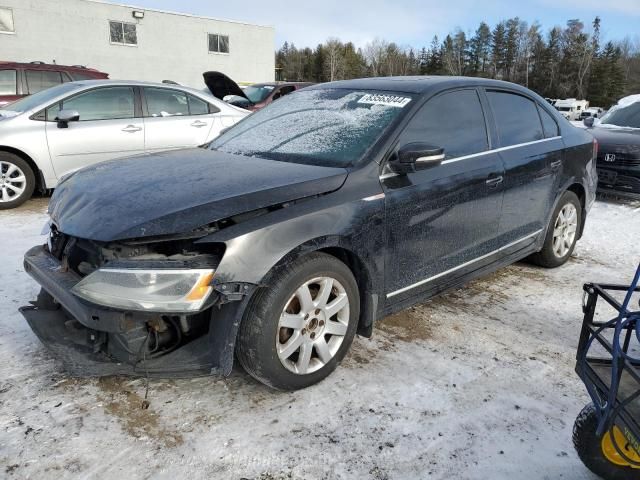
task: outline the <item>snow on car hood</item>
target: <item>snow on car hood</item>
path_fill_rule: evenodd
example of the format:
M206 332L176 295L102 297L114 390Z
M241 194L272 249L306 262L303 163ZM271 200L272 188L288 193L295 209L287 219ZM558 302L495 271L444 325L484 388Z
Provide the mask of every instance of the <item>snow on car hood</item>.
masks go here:
M71 236L105 242L127 239L188 233L198 228L234 215L336 190L343 184L347 174L346 169L306 165L234 155L196 148L114 160L83 169L66 177L57 187L51 199L49 211L52 220L60 231Z

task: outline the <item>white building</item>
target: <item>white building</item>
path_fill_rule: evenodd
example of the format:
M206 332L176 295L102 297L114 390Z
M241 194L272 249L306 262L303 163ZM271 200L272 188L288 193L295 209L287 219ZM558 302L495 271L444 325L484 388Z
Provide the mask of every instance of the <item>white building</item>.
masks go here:
M0 0L0 60L22 62L39 61L69 65L83 65L106 72L113 79L128 79L152 81L171 80L194 87L203 87L202 72L216 70L223 72L238 82L256 82L273 81L275 69L274 49L275 33L273 27L256 25L109 3L97 0Z

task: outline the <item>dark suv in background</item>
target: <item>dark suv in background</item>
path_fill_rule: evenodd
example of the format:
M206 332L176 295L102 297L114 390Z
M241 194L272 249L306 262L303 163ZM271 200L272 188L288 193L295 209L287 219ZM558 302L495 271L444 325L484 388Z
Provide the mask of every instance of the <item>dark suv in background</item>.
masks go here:
M584 120L589 132L595 137L599 144L597 161L598 179L598 192L633 198L640 198L640 97L635 95L622 99L600 119L588 118Z
M0 107L26 96L59 84L72 81L96 79L105 79L109 77L106 73L80 65L68 66L52 64L47 64L40 62L21 63L0 61Z

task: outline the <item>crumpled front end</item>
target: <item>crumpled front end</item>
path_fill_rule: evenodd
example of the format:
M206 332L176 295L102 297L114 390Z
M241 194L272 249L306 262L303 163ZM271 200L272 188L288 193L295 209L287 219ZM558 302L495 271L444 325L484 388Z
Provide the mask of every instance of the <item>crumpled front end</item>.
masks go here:
M48 245L34 247L27 252L24 259L25 270L43 287L36 301L19 309L35 333L74 376L103 376L110 375L189 376L216 373L228 375L232 369L234 340L245 307L254 285L217 284L214 279L216 267L224 252L224 245L209 244L196 250L188 239L139 244L134 242L104 243L80 239L57 232L54 227Z

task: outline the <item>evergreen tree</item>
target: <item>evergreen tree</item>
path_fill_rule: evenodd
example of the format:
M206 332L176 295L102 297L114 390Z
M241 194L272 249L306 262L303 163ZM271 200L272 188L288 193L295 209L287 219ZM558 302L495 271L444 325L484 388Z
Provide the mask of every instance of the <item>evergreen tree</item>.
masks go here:
M489 25L484 22L481 22L470 42L470 74L480 76L489 76L489 66L491 50L491 31Z
M380 39L368 43L362 50L350 42L344 43L338 38L329 39L315 48L299 48L287 41L274 53L279 79L321 82L338 79L388 75L466 75L505 79L527 86L544 96L554 98L578 97L588 99L592 104L608 107L623 95L640 91L640 40L635 44L628 39L617 42L609 41L602 47L600 38L601 22L599 16L593 20L591 32L586 32L583 23L577 19L568 20L565 28L554 27L543 37L539 23L528 24L516 17L498 22L493 28L482 21L469 39L462 29L456 29L441 42L434 36L429 47L417 50Z
M506 64L506 26L504 20L495 26L492 33L491 59L493 71L491 77L500 79L504 77Z

